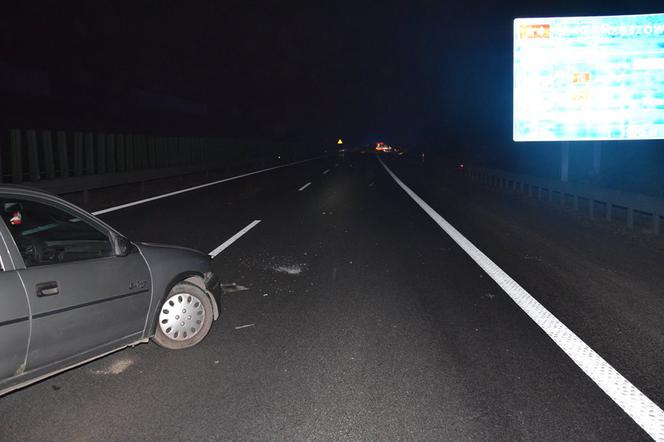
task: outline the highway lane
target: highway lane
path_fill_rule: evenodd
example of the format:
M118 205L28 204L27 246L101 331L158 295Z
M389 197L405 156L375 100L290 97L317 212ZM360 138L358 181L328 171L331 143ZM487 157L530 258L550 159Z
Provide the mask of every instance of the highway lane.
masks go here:
M661 270L661 263L664 258L664 238L625 231L614 225L580 218L555 206L523 198L466 186L458 177L458 171L442 171L434 166L402 161L398 163L399 174L424 198L456 226L521 284L588 344L658 404L664 404L664 374L661 369L664 365L664 325L660 319L664 310L664 274Z
M210 251L253 220L262 221L215 259L215 268L226 282L247 288L225 294L222 318L202 344L184 352L168 352L146 344L115 354L0 399L0 438L16 440L44 439L65 440L315 439L522 440L642 440L647 435L559 350L545 334L400 190L372 155L310 162L111 213L102 217L134 239L174 243ZM477 208L477 194L465 195L450 182L442 189L436 173L395 157L389 164L400 175L513 276L528 285L534 295L559 293L567 310L547 302L562 321L578 325L578 317L591 310L594 326L581 330L583 339L627 360L642 349L619 339L610 344L611 323L585 299L558 288L573 286L574 280L555 281L540 269L537 277L529 276L533 263L512 258L531 237L518 238L512 245L495 232L499 219L514 221L489 204ZM631 379L661 403L657 374L650 362L635 370L651 376Z

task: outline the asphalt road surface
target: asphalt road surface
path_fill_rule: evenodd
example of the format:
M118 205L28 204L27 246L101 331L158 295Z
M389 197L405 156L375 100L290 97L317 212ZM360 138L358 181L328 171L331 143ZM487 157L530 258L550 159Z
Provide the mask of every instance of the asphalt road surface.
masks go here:
M201 344L189 350L170 352L149 344L126 349L0 398L0 440L120 440L578 440L619 441L648 440L648 434L608 395L399 186L374 155L357 155L310 161L100 215L132 239L178 244L210 252L254 221L261 220L215 257L215 268L226 286L221 318ZM664 273L661 269L664 245L659 237L624 232L612 225L587 221L546 204L464 185L458 173L414 158L385 155L385 164L409 187L657 406L664 406ZM123 203L141 196L115 189L89 207Z

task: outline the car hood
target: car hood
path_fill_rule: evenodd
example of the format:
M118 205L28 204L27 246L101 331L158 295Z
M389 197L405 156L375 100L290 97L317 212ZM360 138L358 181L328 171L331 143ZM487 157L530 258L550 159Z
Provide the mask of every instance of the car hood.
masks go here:
M195 249L182 246L172 245L168 244L145 242L135 242L136 245L146 247L161 249L177 250L189 252L207 257L209 256L205 253Z

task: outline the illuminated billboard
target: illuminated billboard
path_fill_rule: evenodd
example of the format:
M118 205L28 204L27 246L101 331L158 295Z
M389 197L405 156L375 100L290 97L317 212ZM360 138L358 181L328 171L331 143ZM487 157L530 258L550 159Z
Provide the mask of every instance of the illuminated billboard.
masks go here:
M664 14L592 17L524 18L514 20L514 82L513 137L515 141L616 140L639 139L664 139Z

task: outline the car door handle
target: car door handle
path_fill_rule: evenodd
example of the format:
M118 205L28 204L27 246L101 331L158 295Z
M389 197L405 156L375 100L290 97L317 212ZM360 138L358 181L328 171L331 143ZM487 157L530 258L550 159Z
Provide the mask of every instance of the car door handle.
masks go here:
M57 281L52 281L36 284L36 293L38 297L51 296L59 294L59 289Z

